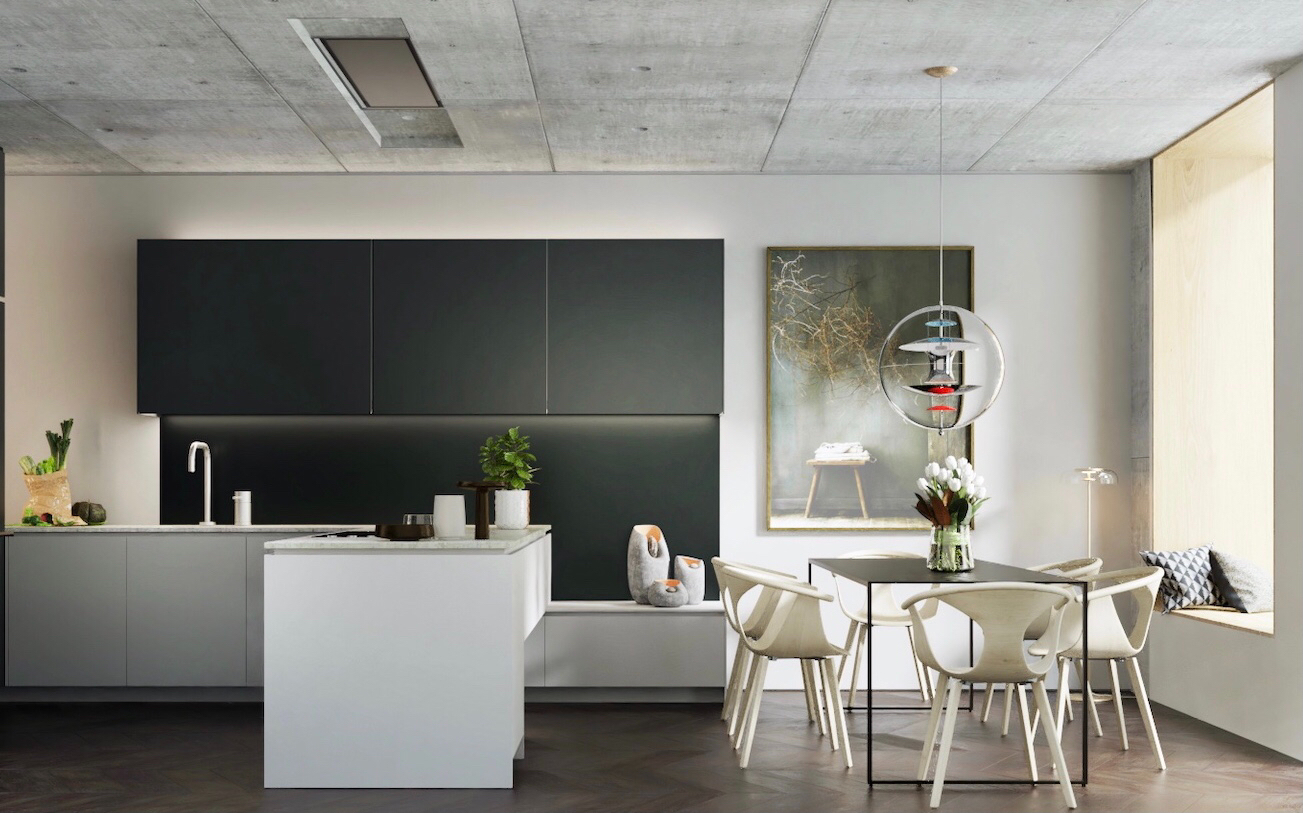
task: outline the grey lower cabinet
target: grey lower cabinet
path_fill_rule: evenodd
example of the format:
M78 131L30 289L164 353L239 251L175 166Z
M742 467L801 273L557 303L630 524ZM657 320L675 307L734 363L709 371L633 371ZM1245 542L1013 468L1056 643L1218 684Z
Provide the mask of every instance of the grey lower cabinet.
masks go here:
M217 533L163 534L135 534L127 538L126 592L127 596L127 686L242 686L246 684L246 551L245 535Z
M264 647L264 543L284 538L284 535L250 535L245 537L246 573L246 685L259 686L263 685Z
M10 686L123 686L127 679L127 536L99 534L19 535L6 540L6 683Z
M185 533L19 532L4 541L6 685L41 687L210 687L261 686L263 681L263 545L288 534L210 531Z

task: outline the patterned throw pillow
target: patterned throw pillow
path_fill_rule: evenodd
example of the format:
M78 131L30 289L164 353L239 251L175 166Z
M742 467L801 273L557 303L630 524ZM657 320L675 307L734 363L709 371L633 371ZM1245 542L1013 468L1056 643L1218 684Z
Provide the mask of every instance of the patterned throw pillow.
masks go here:
M1210 579L1218 589L1226 604L1243 613L1268 612L1273 611L1273 579L1263 570L1245 558L1214 550L1211 554L1211 566Z
M1162 611L1165 615L1173 610L1200 605L1224 605L1210 577L1211 569L1210 544L1181 551L1145 551L1140 554L1146 565L1161 567L1165 573L1160 585L1159 594L1163 607Z

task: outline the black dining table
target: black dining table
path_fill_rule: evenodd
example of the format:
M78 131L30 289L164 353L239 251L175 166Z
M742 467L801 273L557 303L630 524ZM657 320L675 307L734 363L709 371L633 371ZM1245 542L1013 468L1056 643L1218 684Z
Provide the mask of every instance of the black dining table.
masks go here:
M958 572L940 572L929 569L923 557L861 558L809 558L807 576L811 581L815 567L866 587L866 608L872 608L872 587L883 584L910 584L940 586L1002 582L1075 585L1082 590L1083 619L1082 648L1088 664L1089 645L1088 634L1088 582L994 562L975 559L973 570ZM875 706L873 702L872 672L873 656L872 616L869 612L869 628L864 649L867 680L866 705L862 707L867 717L867 781L871 789L874 784L920 784L917 779L875 779L873 772L873 711L929 710L930 706ZM1081 777L1072 780L1073 784L1086 785L1088 776L1088 727L1083 719L1081 730ZM989 779L952 779L947 777L945 782L957 784L1033 784L1033 780ZM970 665L974 662L975 648L974 622L969 619L969 653ZM974 686L970 681L968 702L964 709L974 710ZM1035 784L1058 784L1058 780L1038 780ZM1061 685L1058 691L1067 691L1066 685Z

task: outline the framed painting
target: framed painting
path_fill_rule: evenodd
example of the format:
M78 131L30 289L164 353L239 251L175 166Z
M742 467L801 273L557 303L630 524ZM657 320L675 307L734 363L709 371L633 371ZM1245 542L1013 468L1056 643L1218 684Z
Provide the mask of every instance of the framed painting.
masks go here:
M941 435L907 423L889 403L879 384L878 362L884 340L894 325L911 312L938 301L938 247L906 247L770 247L767 252L767 460L766 527L770 530L830 531L927 530L930 524L914 511L916 483L926 463L952 455L973 458L971 425ZM943 256L944 302L973 309L973 247L946 246Z

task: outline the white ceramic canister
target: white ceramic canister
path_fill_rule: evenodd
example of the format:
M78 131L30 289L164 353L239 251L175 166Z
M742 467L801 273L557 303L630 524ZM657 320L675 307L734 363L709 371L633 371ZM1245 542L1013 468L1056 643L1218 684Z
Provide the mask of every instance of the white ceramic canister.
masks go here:
M234 506L234 525L239 526L252 526L251 518L252 502L251 491L236 491L233 496Z

